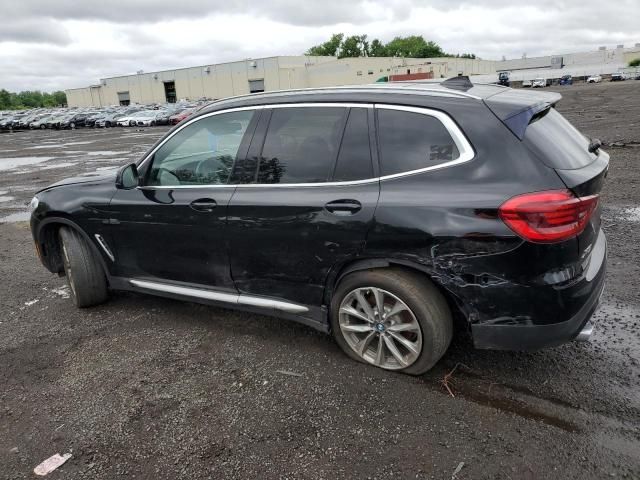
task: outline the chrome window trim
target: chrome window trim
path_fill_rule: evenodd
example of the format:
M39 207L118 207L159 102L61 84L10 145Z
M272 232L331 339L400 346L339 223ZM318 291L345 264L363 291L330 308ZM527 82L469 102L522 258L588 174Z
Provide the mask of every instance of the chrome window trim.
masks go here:
M187 122L167 137L158 145L143 159L138 168L142 167L164 144L185 127L205 118L225 113L231 113L239 111L287 108L337 107L352 108L371 108L403 111L431 116L438 119L443 125L451 136L459 152L458 158L447 162L414 170L360 180L351 181L305 183L271 184L238 184L159 186L139 186L138 189L145 190L201 189L216 188L262 188L266 187L279 188L320 187L363 185L424 173L450 167L471 161L475 156L473 148L464 134L448 114L441 111L424 107L416 107L393 104L375 103L331 102L323 103L313 102L311 103L287 103L231 108L208 113L193 119Z

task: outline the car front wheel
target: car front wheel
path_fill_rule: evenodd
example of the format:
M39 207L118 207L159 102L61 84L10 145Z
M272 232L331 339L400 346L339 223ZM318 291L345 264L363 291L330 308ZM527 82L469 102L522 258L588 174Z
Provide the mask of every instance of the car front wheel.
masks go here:
M445 298L429 280L419 274L396 269L381 269L355 272L346 276L340 283L334 294L331 305L331 326L337 342L347 355L356 360L390 370L394 370L413 375L418 375L430 370L445 353L451 341L453 330L451 313Z
M83 308L103 303L108 297L108 290L106 277L102 265L87 242L76 230L66 227L62 227L59 233L61 244L63 265L73 300L78 307Z

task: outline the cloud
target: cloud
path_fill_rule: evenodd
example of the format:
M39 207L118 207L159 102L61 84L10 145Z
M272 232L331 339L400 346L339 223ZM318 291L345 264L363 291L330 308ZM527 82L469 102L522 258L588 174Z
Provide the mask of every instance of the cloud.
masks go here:
M8 21L5 20L0 31L0 42L35 43L43 43L63 45L70 43L70 36L66 29L60 24L49 19L39 20L26 18L24 19L16 19Z
M12 18L0 30L0 87L12 90L73 88L97 83L100 78L132 73L138 70L151 71L198 65L207 65L252 57L301 54L311 46L327 40L332 33L361 34L387 42L396 36L421 35L440 44L445 51L453 53L474 53L486 59L519 58L525 51L529 57L597 49L601 45L614 46L621 43L630 46L640 41L640 3L636 0L621 0L605 5L599 0L539 0L522 5L496 0L355 0L324 0L320 3L295 0L181 0L112 0L100 2L61 0L5 1L3 9L6 18Z

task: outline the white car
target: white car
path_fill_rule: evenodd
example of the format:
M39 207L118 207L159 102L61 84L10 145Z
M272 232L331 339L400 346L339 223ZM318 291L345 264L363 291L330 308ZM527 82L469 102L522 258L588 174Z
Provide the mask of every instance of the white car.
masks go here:
M155 110L149 110L137 113L134 119L132 116L131 120L135 120L134 125L139 126L154 126L157 124L157 120L162 116L167 114L163 111Z
M522 85L523 88L530 88L532 85L532 81L530 80L523 80Z
M587 79L587 83L599 83L602 81L602 77L600 75L596 74L596 75L589 76Z
M122 117L117 120L117 125L120 126L134 126L140 116L146 113L145 111L138 111Z
M535 78L532 82L532 88L542 88L546 87L547 81L546 83L546 79L542 78Z

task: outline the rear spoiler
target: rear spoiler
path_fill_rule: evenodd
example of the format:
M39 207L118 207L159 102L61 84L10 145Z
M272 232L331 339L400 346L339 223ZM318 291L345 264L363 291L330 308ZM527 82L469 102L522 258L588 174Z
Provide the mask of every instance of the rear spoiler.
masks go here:
M501 92L484 99L484 102L493 113L521 140L523 139L526 129L533 117L550 108L556 105L558 101L562 98L559 93L551 92L533 92L510 89L506 89Z

